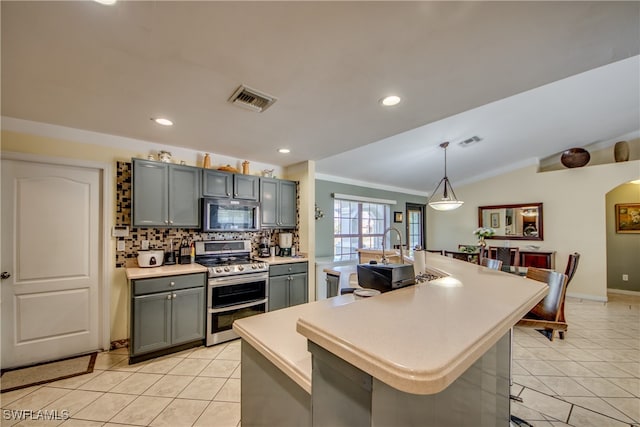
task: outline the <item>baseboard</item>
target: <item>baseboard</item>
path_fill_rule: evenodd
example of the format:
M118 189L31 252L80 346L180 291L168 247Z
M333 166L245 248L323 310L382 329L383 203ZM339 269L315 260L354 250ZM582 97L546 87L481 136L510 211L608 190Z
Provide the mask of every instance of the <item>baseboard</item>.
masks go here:
M566 297L574 298L593 301L602 302L607 302L608 300L606 296L602 297L590 294L586 294L574 293L567 292Z
M127 348L129 345L129 340L127 337L126 339L116 340L111 342L110 349L111 350L113 350L121 348Z
M623 290L619 289L610 289L610 288L606 290L608 293L626 295L640 297L640 292L636 291Z

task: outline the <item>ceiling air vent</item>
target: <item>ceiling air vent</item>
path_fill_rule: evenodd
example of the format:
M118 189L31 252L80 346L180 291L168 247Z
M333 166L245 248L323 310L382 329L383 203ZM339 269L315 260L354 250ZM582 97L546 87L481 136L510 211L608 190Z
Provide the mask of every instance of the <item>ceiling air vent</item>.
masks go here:
M229 99L230 102L240 107L257 112L262 112L274 103L278 99L274 97L243 85L241 85L233 94Z
M481 138L477 136L474 136L458 143L459 145L463 147L467 147L476 143L482 140Z

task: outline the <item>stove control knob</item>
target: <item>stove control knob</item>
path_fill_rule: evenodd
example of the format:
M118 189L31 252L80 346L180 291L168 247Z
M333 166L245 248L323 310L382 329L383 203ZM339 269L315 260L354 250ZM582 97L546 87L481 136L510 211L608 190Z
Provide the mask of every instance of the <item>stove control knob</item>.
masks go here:
M257 267L257 265L256 264L252 264L251 267L252 269L256 269Z
M216 274L217 273L221 273L222 271L222 269L218 267L215 269Z
M240 265L238 266L237 267L238 271L242 271L244 270L244 266Z
M227 266L228 267L224 267L224 271L227 272L231 271L229 270L231 269Z
M266 268L266 264L264 263L260 263L259 266L261 268Z

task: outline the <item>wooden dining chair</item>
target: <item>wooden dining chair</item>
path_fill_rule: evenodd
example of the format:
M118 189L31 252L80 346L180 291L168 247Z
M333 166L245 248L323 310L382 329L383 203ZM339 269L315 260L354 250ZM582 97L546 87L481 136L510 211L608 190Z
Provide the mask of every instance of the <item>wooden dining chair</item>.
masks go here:
M489 247L488 254L488 258L491 258L500 260L503 262L503 266L519 266L520 257L519 248L515 247L501 247L493 246Z
M499 270L501 270L502 266L502 261L496 259L492 259L484 257L480 259L480 265L481 265L490 269Z
M567 277L567 282L566 286L567 288L573 277L577 269L580 257L579 253L575 252L575 253L569 255L567 265L565 270L565 274ZM560 307L559 321L567 323L564 312L564 297ZM564 339L564 335L566 332L566 330L559 330L559 335L560 339Z
M455 259L471 262L471 255L475 255L464 252L450 251L445 250L444 253L445 256Z
M549 293L516 324L517 326L530 327L537 329L551 341L553 341L555 331L558 330L560 338L564 339L564 332L568 327L567 323L563 316L562 309L565 297L567 282L567 275L562 273L544 269L529 267L526 276L527 278L547 283L549 287Z

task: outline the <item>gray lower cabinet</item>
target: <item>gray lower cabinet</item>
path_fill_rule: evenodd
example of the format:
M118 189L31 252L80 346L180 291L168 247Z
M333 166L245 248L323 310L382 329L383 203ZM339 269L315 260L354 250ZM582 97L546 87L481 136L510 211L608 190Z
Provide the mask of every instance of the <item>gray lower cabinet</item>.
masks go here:
M308 302L308 262L295 263L275 265L270 266L269 283L269 311L272 311Z
M332 274L327 273L326 276L326 297L329 298L333 297L338 295L339 287L339 283L340 277Z
M271 178L260 178L260 185L261 217L261 227L286 228L295 228L297 225L297 187L296 182Z
M200 217L199 200L201 196L201 169L196 167L177 165L140 159L133 159L132 222L133 227L167 227L200 228Z
M258 201L259 197L259 177L250 175L236 174L228 172L213 170L205 170L203 172L203 196L207 197L228 198L247 200Z
M134 363L157 355L170 353L174 349L179 350L181 345L189 343L199 344L203 342L205 327L205 307L206 273L201 273L132 280L130 363Z

